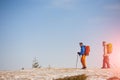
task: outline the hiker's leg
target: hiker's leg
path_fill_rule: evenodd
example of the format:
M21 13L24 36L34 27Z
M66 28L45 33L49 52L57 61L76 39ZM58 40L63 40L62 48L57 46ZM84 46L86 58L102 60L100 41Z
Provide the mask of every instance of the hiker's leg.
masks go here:
M109 56L107 56L106 59L107 68L110 68L109 60Z
M81 56L81 62L83 68L83 56Z
M103 58L103 64L102 68L105 68L105 55Z
M86 57L87 56L83 55L83 65L85 69L86 67Z
M81 60L82 65L82 69L86 69L86 56L84 55L82 55Z

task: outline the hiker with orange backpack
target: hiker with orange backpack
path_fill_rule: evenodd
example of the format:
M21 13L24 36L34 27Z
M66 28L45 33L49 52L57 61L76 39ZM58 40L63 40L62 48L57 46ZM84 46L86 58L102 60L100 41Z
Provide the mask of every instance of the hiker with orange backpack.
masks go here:
M109 68L110 68L109 58L110 54L111 52L112 54L112 44L111 43L107 44L106 43L104 40L102 44L103 44L103 52L104 50L103 58L103 62L102 69Z
M79 44L81 48L80 52L77 53L79 56L81 56L82 69L85 69L88 68L86 67L86 56L88 56L89 54L90 49L89 46L84 46L83 43L81 42ZM81 55L82 55L82 56Z

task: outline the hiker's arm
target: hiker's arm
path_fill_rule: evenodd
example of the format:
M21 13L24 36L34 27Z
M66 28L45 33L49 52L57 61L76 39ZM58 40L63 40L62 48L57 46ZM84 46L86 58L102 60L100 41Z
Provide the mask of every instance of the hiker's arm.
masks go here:
M80 57L80 52L78 52L77 53Z
M77 52L77 53L79 56L84 54L85 52L85 48L86 47L82 46L80 52Z
M85 47L83 46L82 45L80 55L84 54L85 52Z

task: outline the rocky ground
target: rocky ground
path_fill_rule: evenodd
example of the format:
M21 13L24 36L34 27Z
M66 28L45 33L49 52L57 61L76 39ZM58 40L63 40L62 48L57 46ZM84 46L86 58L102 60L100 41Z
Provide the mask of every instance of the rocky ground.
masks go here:
M0 71L0 80L53 80L58 78L62 78L70 76L85 74L88 76L87 80L105 80L111 77L115 76L120 78L120 68L114 69L97 69L99 68L93 69L94 68L84 70L80 69L70 68L42 68L38 69L27 69L23 70L11 71Z

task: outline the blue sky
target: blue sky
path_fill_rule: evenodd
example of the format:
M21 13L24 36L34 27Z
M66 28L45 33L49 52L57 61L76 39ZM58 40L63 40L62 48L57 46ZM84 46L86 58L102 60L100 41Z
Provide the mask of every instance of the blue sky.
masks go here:
M0 0L0 70L20 69L20 68L24 67L25 68L31 68L33 59L37 57L39 64L44 67L48 67L49 64L53 67L75 67L76 61L76 54L79 50L79 42L83 42L86 45L90 45L91 47L91 54L87 59L88 68L89 67L101 67L102 61L102 41L105 40L105 41L113 43L114 47L113 52L113 54L111 54L111 64L115 65L120 66L119 62L120 52L120 47L119 49L120 42L119 33L120 35L119 29L120 31L120 0L66 0ZM78 67L81 67L81 64L79 63Z

